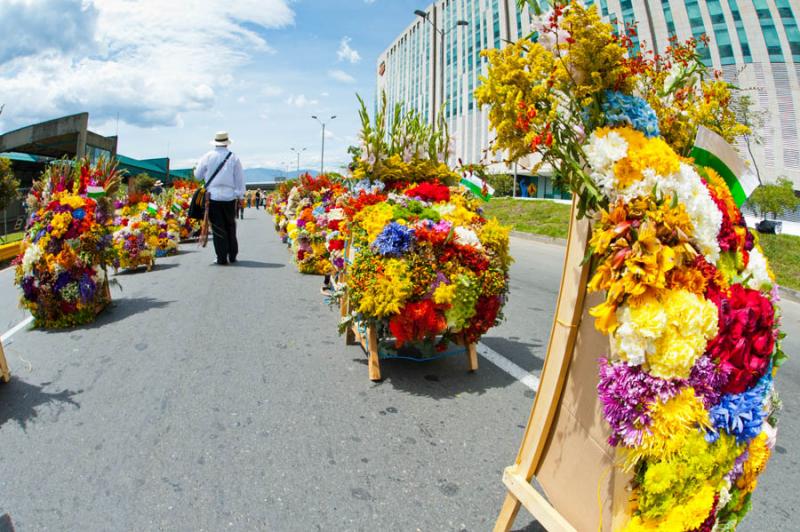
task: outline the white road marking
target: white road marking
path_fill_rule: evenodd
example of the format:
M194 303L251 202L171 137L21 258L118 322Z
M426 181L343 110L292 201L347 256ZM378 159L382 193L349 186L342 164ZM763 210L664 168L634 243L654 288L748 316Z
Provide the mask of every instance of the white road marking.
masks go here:
M33 316L30 316L24 320L5 333L0 337L0 342L6 343L12 336L24 328L28 325L34 320Z
M539 378L525 370L494 350L482 343L478 343L477 348L478 354L485 358L526 386L536 393L538 389L540 382Z

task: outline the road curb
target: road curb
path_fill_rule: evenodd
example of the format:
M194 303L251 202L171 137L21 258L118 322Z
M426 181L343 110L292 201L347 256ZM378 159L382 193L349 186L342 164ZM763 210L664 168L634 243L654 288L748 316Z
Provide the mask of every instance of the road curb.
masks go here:
M567 240L565 239L515 231L511 231L511 236L525 240L534 241L556 245L566 246ZM782 299L787 299L800 304L800 291L784 287L780 287L780 295Z
M547 236L521 232L515 231L511 231L510 235L514 237L526 240L539 242L562 246L566 247L567 240L562 238L552 237Z
M795 302L800 304L800 291L795 290L790 288L780 287L780 294L782 299L787 299Z

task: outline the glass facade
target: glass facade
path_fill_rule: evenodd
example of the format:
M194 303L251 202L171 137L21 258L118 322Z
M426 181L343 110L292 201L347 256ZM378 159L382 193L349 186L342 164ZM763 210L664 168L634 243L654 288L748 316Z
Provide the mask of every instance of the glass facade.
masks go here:
M790 0L776 0L775 4L782 22L786 38L788 42L793 61L800 64L800 32L791 4Z
M720 0L707 0L706 4L709 12L717 48L722 66L735 64L735 58L731 41Z
M753 0L753 2L766 46L769 57L771 62L777 62L781 63L785 61L781 47L779 35L767 3L765 0Z
M685 3L686 11L688 16L692 34L694 38L699 39L707 34L700 6L698 0L687 0ZM698 53L705 64L711 67L711 57L709 48L706 45L698 44Z
M733 17L739 41L744 63L752 63L753 60L748 38L737 2L737 0L728 0L728 5Z
M669 36L676 35L676 30L673 17L672 9L669 0L661 0L662 8L667 27L668 32Z

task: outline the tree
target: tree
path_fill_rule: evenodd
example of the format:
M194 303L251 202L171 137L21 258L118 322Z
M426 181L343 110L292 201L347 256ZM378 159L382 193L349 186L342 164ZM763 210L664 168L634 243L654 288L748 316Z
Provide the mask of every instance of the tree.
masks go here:
M762 183L761 175L752 150L753 145L760 145L763 140L761 132L766 123L767 116L766 112L756 107L752 97L748 94L742 94L734 101L734 109L738 121L743 125L749 127L750 133L742 136L744 140L759 182Z
M748 201L760 216L765 220L769 213L774 219L787 212L793 211L800 206L800 199L795 194L792 181L784 177L780 177L774 184L762 184L755 190Z
M149 193L155 185L156 180L147 174L145 173L141 173L132 178L135 182L135 190L142 193Z
M14 176L11 167L11 163L9 159L5 158L0 158L0 211L4 210L11 202L18 198L20 183Z

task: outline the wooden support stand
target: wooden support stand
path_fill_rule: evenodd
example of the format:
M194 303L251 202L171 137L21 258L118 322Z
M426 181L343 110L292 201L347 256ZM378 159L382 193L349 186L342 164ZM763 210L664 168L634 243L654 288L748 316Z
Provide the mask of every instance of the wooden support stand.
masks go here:
M577 205L573 202L566 256L554 321L539 387L515 464L505 470L502 480L508 491L494 528L495 532L505 532L511 529L522 505L549 531L570 532L577 530L615 530L625 525L628 477L616 467L617 458L614 450L606 444L609 431L596 396L598 378L597 358L608 350L608 339L594 329L594 322L587 310L603 300L598 294L587 298L586 289L591 266L584 262L590 234L589 220L576 220ZM537 490L531 483L534 476L547 496Z
M0 381L6 383L10 381L10 372L5 356L3 347L0 341Z

